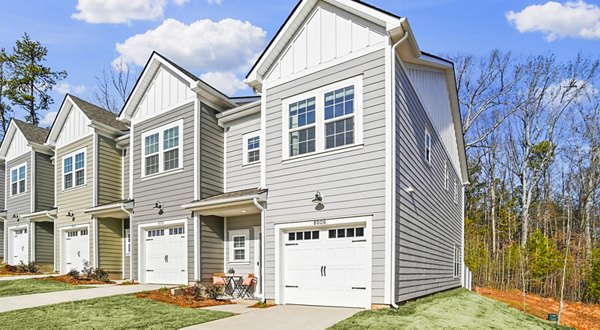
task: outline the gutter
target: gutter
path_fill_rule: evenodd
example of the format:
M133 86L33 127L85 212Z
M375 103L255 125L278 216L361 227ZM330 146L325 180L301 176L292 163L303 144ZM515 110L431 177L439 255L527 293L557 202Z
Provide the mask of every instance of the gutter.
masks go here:
M249 196L244 196L218 200L202 202L194 202L182 205L181 207L185 209L191 209L195 211L201 208L220 205L225 204L225 205L230 203L241 202L247 201L258 200L259 196L255 195Z
M265 273L264 259L265 253L265 246L264 242L265 232L265 225L266 219L265 210L259 202L257 197L253 198L254 205L261 211L261 237L260 241L261 247L261 259L260 257L261 266L260 264L261 270L261 292L262 296L261 301L263 304L266 300L265 285L265 279L264 281Z
M399 308L395 300L396 290L396 253L396 217L393 216L391 223L391 237L390 241L391 247L391 288L390 303L393 308ZM395 84L396 64L396 50L402 43L408 39L409 35L408 29L404 30L404 34L400 40L393 44L391 48L392 70L392 84ZM392 92L390 96L392 100L392 114L395 114L396 108L395 93L395 89L392 85ZM391 154L394 156L392 160L395 164L395 143ZM396 213L395 206L392 209L392 216ZM392 196L392 201L396 200L395 196ZM395 120L391 122L395 126ZM392 205L396 204L393 201ZM395 140L395 133L393 137Z

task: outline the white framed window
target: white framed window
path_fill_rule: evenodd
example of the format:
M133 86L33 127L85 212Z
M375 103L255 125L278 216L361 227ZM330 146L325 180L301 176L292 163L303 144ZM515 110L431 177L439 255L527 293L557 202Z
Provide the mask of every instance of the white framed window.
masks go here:
M448 166L448 162L449 161L445 160L444 165L444 186L445 190L448 190L449 188L449 179Z
M424 132L425 132L424 149L424 156L427 163L431 165L432 163L432 139L430 131L426 126Z
M453 277L456 278L460 277L461 271L461 250L459 245L458 244L454 244L454 253L453 272Z
M142 177L150 176L179 169L182 168L182 143L181 138L183 135L183 120L178 121L141 134L142 148L141 152L142 156Z
M131 234L129 228L124 229L124 230L123 236L124 234L124 248L126 256L131 254Z
M453 192L454 196L454 203L458 204L459 198L459 187L458 180L454 179L453 182L454 188Z
M10 169L10 183L11 181L10 190L10 195L12 196L20 194L26 192L27 165L28 164L24 163Z
M63 190L66 190L78 187L84 186L86 183L86 148L84 148L71 153L66 155L62 157L62 174L63 182L62 186Z
M229 261L233 263L245 263L249 261L249 251L248 247L249 237L249 230L230 230L229 233Z
M282 101L282 159L287 159L325 152L349 146L361 145L363 141L362 122L363 93L362 76L357 76L286 99Z
M242 164L247 165L256 163L260 162L260 150L261 146L260 139L260 131L249 133L243 135L243 160Z

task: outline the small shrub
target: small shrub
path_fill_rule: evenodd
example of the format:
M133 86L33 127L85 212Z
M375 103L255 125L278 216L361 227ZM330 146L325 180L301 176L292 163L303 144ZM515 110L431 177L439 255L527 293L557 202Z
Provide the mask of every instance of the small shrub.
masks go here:
M159 288L158 291L162 293L166 293L170 290L166 287L161 287L163 288Z
M215 299L219 296L223 294L223 287L219 286L211 285L209 285L205 287L205 293L207 297L211 299Z
M103 282L108 282L109 280L109 272L101 268L96 268L90 273L89 278L91 278L91 279Z
M16 266L18 272L23 273L38 273L39 271L39 267L34 263L36 262L31 262L27 264L26 264L21 261L19 265Z
M18 271L18 270L17 266L11 265L7 265L9 264L5 265L4 264L4 268L7 272L14 273Z
M66 274L69 276L75 279L79 279L80 277L80 272L76 269L72 269Z

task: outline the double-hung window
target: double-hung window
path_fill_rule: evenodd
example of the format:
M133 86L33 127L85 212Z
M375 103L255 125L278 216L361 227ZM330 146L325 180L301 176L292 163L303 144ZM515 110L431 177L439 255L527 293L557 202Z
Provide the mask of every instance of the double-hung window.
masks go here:
M425 128L425 136L424 155L426 162L431 165L432 163L432 139L431 134L428 128Z
M458 244L454 244L454 254L453 273L453 277L456 278L460 277L461 271L461 252L462 252L460 247Z
M26 192L26 186L27 164L22 164L18 166L11 169L11 195L17 195Z
M283 119L283 149L282 156L284 160L305 155L316 154L342 147L362 144L362 76L358 76L301 94L282 101Z
M63 190L65 190L77 187L84 186L86 182L86 151L84 148L73 153L66 155L62 158L63 174L62 176L63 180Z
M229 241L230 239L229 250L230 262L249 262L249 252L248 248L249 236L249 230L233 230L229 232Z
M142 134L142 141L143 145L142 150L142 176L148 176L178 169L182 167L182 145L181 141L183 121L181 120L176 122Z
M249 133L243 135L243 165L247 165L257 163L260 161L260 130L255 132Z

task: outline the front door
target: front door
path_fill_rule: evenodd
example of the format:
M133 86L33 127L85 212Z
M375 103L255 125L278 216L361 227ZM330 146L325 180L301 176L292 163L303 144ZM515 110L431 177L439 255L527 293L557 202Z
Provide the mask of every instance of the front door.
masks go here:
M91 266L89 265L90 259L89 254L90 250L88 229L78 229L74 230L65 231L63 238L64 240L64 246L65 256L63 272L68 272L72 270L83 271L86 265Z
M21 263L27 264L29 261L29 239L28 228L23 228L11 230L11 240L12 238L11 247L11 258L9 263L13 265L17 265Z

